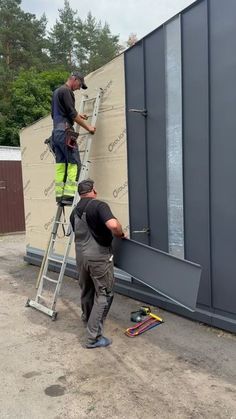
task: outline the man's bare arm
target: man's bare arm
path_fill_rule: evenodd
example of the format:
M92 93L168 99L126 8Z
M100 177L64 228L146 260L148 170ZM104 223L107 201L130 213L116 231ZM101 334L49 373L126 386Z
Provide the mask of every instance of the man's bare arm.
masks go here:
M109 220L105 223L108 229L111 230L112 234L117 237L125 237L125 235L123 231L122 226L119 222L118 220L113 218Z
M96 130L96 128L86 123L84 119L83 119L78 113L74 119L75 122L85 129L92 134L94 134Z

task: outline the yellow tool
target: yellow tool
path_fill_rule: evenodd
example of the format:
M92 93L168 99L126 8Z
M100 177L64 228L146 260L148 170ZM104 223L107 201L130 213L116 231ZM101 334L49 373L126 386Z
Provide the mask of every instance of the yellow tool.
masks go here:
M156 315L152 313L151 312L149 307L142 307L139 311L131 313L131 320L133 321L137 321L139 315L145 313L148 315L145 319L141 321L136 325L125 330L125 334L130 337L134 337L139 335L145 332L146 331L151 329L163 323L163 319Z
M163 322L163 319L154 314L150 312L149 315L150 316L157 320L161 322Z

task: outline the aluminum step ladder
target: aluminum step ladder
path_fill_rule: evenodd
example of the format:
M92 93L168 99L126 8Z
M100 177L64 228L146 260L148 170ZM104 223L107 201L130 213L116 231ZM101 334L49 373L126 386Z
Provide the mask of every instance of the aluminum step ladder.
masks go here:
M37 293L35 299L36 300L28 299L26 303L26 307L32 307L46 314L52 318L52 320L56 320L57 315L56 306L57 299L59 295L72 242L74 238L74 233L70 224L63 219L64 211L64 205L58 205L50 236L40 269L37 281ZM86 135L85 142L85 148L79 151L85 155L83 155L82 164L79 176L78 183L84 180L88 177L89 165L90 163L89 158L91 146L93 139L93 135L89 133L86 133L82 135ZM96 97L90 99L86 96L83 96L80 105L79 114L83 114L87 102L92 102L93 106L93 110L91 115L91 125L96 126L97 119L101 100L104 91L100 88ZM54 250L58 236L58 229L60 225L67 232L65 233L66 241L65 251L62 259L60 259L55 255ZM48 273L50 262L56 262L59 267L58 279L51 278ZM45 298L45 285L50 282L55 288L51 299ZM72 205L72 211L80 200L80 198L77 190Z

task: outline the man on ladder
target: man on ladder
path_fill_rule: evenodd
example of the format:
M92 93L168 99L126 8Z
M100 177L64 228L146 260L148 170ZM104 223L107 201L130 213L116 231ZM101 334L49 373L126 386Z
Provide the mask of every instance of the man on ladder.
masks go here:
M78 146L76 140L78 135L74 130L73 126L75 122L84 128L91 134L95 133L96 128L86 123L87 115L79 115L75 107L75 101L74 90L87 89L84 79L81 73L75 70L70 76L64 85L56 89L53 94L52 101L51 115L53 120L52 147L55 154L56 163L55 176L55 186L56 200L58 203L70 205L73 203L73 199L76 192L81 162L80 161Z
M74 235L71 230L71 226L65 220L61 219L65 203L62 202L57 208L56 213L48 243L45 252L37 280L37 293L35 299L28 299L26 303L26 307L32 307L50 316L54 321L58 314L55 310L56 304L66 267L67 261ZM84 153L78 182L80 182L87 178L90 163L89 158L93 134L95 130L96 123L99 112L100 103L103 93L103 91L100 87L95 98L82 98L80 109L80 114L83 113L85 103L92 101L93 103L93 109L91 117L91 127L87 126L92 131L86 137ZM64 229L67 225L66 239L66 243L62 260L54 252L58 236L57 234L59 225L62 225ZM49 273L50 265L52 262L57 264L59 268L59 274L57 278L52 278ZM55 288L52 291L52 297L48 296L45 285L49 283ZM79 198L77 187L72 191L75 193L72 205L75 206ZM65 129L63 130L58 129L57 135L66 138ZM65 128L63 124L61 128Z

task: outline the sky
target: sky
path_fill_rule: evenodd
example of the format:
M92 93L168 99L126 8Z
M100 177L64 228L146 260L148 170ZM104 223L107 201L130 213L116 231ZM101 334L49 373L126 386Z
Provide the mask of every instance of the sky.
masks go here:
M141 38L156 28L161 24L176 14L185 7L194 2L194 0L98 0L89 0L85 1L77 0L69 0L71 8L78 11L81 18L84 19L90 11L97 21L100 19L103 25L106 21L109 25L113 35L119 35L121 43L127 41L130 33L136 33L139 40ZM48 29L52 27L58 17L58 9L64 8L64 0L22 0L21 7L24 11L32 13L39 19L45 11L48 21Z

